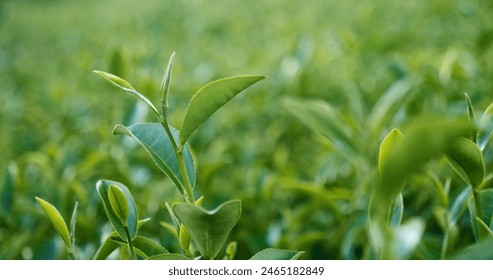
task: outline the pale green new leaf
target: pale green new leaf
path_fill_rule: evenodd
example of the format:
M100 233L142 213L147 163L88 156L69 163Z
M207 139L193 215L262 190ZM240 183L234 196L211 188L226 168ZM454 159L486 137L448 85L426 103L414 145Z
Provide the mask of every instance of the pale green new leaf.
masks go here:
M105 180L99 180L96 186L99 194L103 203L104 209L107 215L109 220L117 232L122 239L127 240L127 235L125 227L128 227L128 231L130 235L129 238L134 239L137 234L138 228L138 216L136 204L130 192L127 187L120 183L115 181ZM111 186L117 187L123 193L128 206L128 213L127 217L123 222L120 218L114 211L110 202L109 194L109 190Z
M404 208L403 196L401 192L396 198L392 211L392 213L390 221L390 226L394 228L398 228L400 225L402 220Z
M36 200L40 205L50 220L53 226L57 232L62 238L68 251L71 252L71 240L68 228L63 218L57 209L53 205L46 201L38 197L35 197Z
M180 137L179 137L181 145L185 144L187 140L197 128L203 124L208 118L229 101L238 94L252 85L261 80L267 78L264 76L235 76L214 81L206 85L197 91L197 93L191 98L180 129Z
M131 137L137 141L148 153L158 168L172 180L183 195L184 192L184 180L180 170L179 163L177 158L171 141L178 141L178 130L171 128L171 130L174 140L170 139L161 124L157 123L146 123L142 124L138 124L127 127L118 124L113 131L114 134L123 134ZM194 161L188 144L185 144L183 155L189 179L193 187L195 183L195 172Z
M476 124L476 118L473 105L469 95L466 93L464 93L467 105L467 109L469 117L469 119L472 124ZM478 130L475 128L471 135L472 135L472 141L475 143L477 143L478 137Z
M114 86L133 96L147 104L158 118L160 117L159 111L155 108L153 104L145 97L134 89L128 82L121 78L117 76L110 73L105 72L96 70L92 71L97 74L104 79Z
M391 164L392 164L389 160L390 156L394 151L396 149L397 145L401 140L402 142L403 135L399 129L394 129L389 132L380 145L378 161L378 167L380 172L383 172L382 171L386 165Z
M161 85L161 90L160 88L162 106L163 110L163 113L166 117L167 113L168 105L168 100L169 88L171 76L171 70L172 70L175 53L173 52L169 60Z
M213 259L219 252L231 231L237 222L241 214L241 202L238 200L233 200L224 203L212 211L208 211L199 206L183 203L178 203L173 206L173 211L177 217L186 228L190 234L195 245L203 257Z
M300 256L304 254L304 252L302 251L296 251L277 249L272 248L268 248L261 251L260 251L250 258L250 260L295 260L299 258Z
M111 207L113 211L116 215L122 222L122 224L126 225L126 221L128 217L129 213L129 207L124 193L119 188L114 185L110 185L108 189L108 197L110 204Z
M482 183L485 175L485 168L481 152L479 148L475 143L468 139L461 137L446 151L447 158L450 164L460 177L468 184L476 188Z

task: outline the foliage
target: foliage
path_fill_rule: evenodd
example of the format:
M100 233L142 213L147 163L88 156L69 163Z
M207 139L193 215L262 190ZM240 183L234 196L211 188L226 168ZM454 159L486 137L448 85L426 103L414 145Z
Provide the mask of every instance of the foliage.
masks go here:
M203 209L213 209L230 199L241 199L242 214L228 238L236 242L236 259L248 259L267 246L305 252L301 259L365 259L382 257L368 224L369 197L379 185L379 148L388 133L396 127L406 139L416 118L432 113L447 121L472 117L479 133L467 132L445 157L438 155L410 172L394 201L389 225L382 225L382 234L393 233L394 245L410 239L406 250L389 247L388 252L395 257L418 259L452 258L479 240L479 235L487 236L491 220L489 210L493 151L488 140L492 131L491 80L488 74L493 72L493 6L486 1L432 0L425 3L417 1L292 1L148 1L136 6L133 0L87 1L0 1L0 128L3 133L0 142L0 259L69 259L65 244L33 197L40 197L56 206L71 233L70 219L78 200L76 257L91 259L113 230L94 184L103 177L125 184L133 195L139 216L152 218L139 229L138 235L147 236L170 252L181 252L178 233L162 201L180 201L183 195L170 174L160 177L165 165L149 164L149 150L133 137L113 137L107 129L120 122L122 126L116 133L134 134L135 124L157 122L151 107L132 98L117 98L89 73L94 69L103 69L131 82L162 113L161 99L174 110L167 113L169 124L180 129L191 93L207 82L236 73L262 73L270 77L261 86L250 88L251 94L238 96L225 110L220 110L189 138L190 155L195 165L195 195L205 197ZM174 49L180 62L173 69L173 87L167 79L160 80L163 63ZM476 195L466 181L476 185L483 178ZM482 222L476 219L476 209L480 209ZM224 246L218 256L227 256ZM168 87L170 95L163 97Z

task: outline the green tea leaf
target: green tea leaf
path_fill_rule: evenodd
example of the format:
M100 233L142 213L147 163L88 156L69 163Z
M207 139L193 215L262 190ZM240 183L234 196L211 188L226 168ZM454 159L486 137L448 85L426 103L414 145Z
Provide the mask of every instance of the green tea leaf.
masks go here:
M110 185L108 189L108 200L109 198L110 205L113 211L120 220L121 220L122 224L126 226L126 221L128 217L129 213L129 207L124 193L117 187L113 185Z
M129 238L133 239L136 237L138 229L138 216L136 204L130 192L127 187L120 183L115 181L107 180L99 180L96 186L99 194L103 203L104 208L107 215L111 223L119 235L122 239L127 240L127 234L125 228L128 227L128 231L130 235ZM128 213L127 218L123 221L112 208L109 196L109 190L111 186L117 187L124 195L126 201L128 206Z
M493 260L493 242L492 240L488 240L480 243L475 244L465 249L461 252L454 256L453 259L458 260Z
M468 139L461 137L450 147L446 151L447 158L451 166L466 183L476 188L482 183L485 175L485 168L481 152L478 146L473 142Z
M56 208L52 205L46 201L38 197L35 197L36 200L40 205L50 220L53 226L58 233L62 238L68 251L71 252L71 240L68 228L63 218Z
M191 237L186 228L183 224L180 226L179 233L179 239L181 247L182 248L185 250L188 250L190 244L191 238Z
M174 151L172 141L168 136L161 124L157 123L146 123L142 124L138 124L127 127L118 124L113 131L114 134L122 134L130 136L138 142L148 153L158 168L170 178L175 184L181 193L184 194L184 180L180 170L178 160ZM188 144L185 144L183 155L187 171L192 187L195 183L195 170L194 161ZM173 136L177 142L178 136L178 131L173 128L171 129Z
M180 129L180 137L179 137L181 145L184 145L193 132L200 126L219 109L238 94L257 82L267 77L264 76L236 76L214 81L206 85L197 91L190 101Z
M359 155L357 141L343 121L343 118L339 112L329 104L321 100L302 101L289 98L285 98L283 102L284 107L306 125L314 131L329 139L339 153L347 159L350 160L354 160Z
M295 260L299 258L300 256L304 254L304 252L302 251L280 250L282 249L267 248L259 252L249 259L252 260Z
M380 146L379 153L378 162L378 166L380 173L384 169L385 165L389 164L388 160L390 156L391 152L392 154L396 148L398 143L401 141L404 136L399 129L393 129L387 135L382 142Z
M237 248L237 242L233 241L226 246L225 255L225 259L230 260L234 260L235 256L236 256Z
M71 247L71 251L74 252L75 248L75 235L76 223L78 212L78 202L76 202L74 207L70 223L70 228L69 233L70 231Z
M483 114L479 124L478 135L478 143L480 147L480 150L483 151L486 146L489 142L492 137L493 133L493 121L492 123L493 115L493 103L491 103L485 110Z
M155 256L163 254L168 254L169 252L163 247L154 241L148 238L141 236L136 236L134 240L132 241L134 249L138 255L145 259ZM117 236L114 236L110 238L114 242L120 244L126 244L128 243Z
M173 211L178 218L190 234L195 245L203 257L212 259L218 254L229 234L237 222L241 214L241 202L238 200L233 200L224 203L212 211L208 211L199 206L183 203L178 203L173 206Z
M149 260L191 260L191 259L183 255L179 254L174 254L171 253L167 254L162 254L153 256L148 259Z
M421 168L425 163L449 150L452 145L461 136L469 133L471 127L469 123L459 119L453 119L441 117L426 116L416 118L409 124L402 140L395 144L392 152L385 156L387 164L382 165L381 174L381 182L377 189L378 195L382 195L388 199L393 200L395 196L401 192L403 184L407 177Z
M112 253L117 249L120 247L120 245L112 239L118 237L118 233L115 231L109 235L98 249L93 258L93 260L104 260Z
M367 119L369 128L371 132L377 133L381 131L386 123L393 117L394 117L399 108L402 108L404 102L412 96L409 92L409 90L420 82L419 78L415 76L411 76L406 78L399 80L392 84L386 92L382 94L382 96L372 108L370 113Z
M164 117L165 116L167 115L168 103L168 98L169 88L171 76L171 70L172 70L175 53L173 52L169 60L161 85L160 93L161 95L161 99Z
M96 70L92 71L97 74L104 79L114 86L133 96L147 104L158 118L159 120L160 116L160 113L148 99L134 89L128 82L121 78L115 75L105 72Z
M486 239L493 240L493 233L492 231L480 218L476 217L477 225L478 223L479 236L484 238L480 238L481 240Z
M454 226L457 222L466 209L467 207L467 202L470 197L472 192L472 188L465 188L457 197L453 203L449 213L450 213L450 226Z
M390 226L394 228L398 228L400 226L402 219L404 207L403 196L401 192L397 197L394 203L394 204L390 221Z
M488 189L478 192L481 199L481 207L483 216L482 219L484 221L491 221L493 218L493 189ZM468 207L471 225L473 232L476 241L480 241L479 228L478 223L476 219L477 215L476 214L476 208L475 203L473 198L471 197L468 203Z
M476 124L476 119L473 105L472 104L470 97L467 93L464 93L467 105L467 109L469 117L469 119L472 124ZM472 133L472 141L475 143L477 143L478 139L478 130L475 128Z

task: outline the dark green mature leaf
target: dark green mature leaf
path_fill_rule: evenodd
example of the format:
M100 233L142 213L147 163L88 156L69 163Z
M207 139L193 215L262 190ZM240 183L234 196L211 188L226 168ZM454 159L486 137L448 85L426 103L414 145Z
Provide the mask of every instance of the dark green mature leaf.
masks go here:
M199 206L183 203L178 203L173 206L173 211L178 218L190 234L195 245L203 257L212 259L218 254L229 234L237 222L241 214L241 202L238 200L233 200L224 203L212 211L208 211Z
M485 175L485 168L481 152L478 146L473 142L461 136L446 152L447 158L451 166L466 183L476 188L482 183Z
M458 260L493 260L493 242L492 240L488 240L471 246L467 248L453 257L453 259Z
M96 186L99 194L103 203L104 208L107 215L111 223L119 235L122 239L127 240L127 234L125 228L127 227L130 235L129 238L133 239L136 237L138 229L138 216L136 204L130 192L127 187L120 183L115 181L107 180L99 180ZM124 223L115 212L112 207L110 201L109 194L109 190L111 186L117 187L121 190L124 195L128 206L128 215Z
M168 136L161 124L157 123L146 123L142 124L138 124L127 127L118 124L113 131L114 134L122 134L130 136L138 142L148 153L159 169L167 175L175 184L181 193L184 194L184 182L183 177L180 171L178 160L174 151L172 141ZM194 161L188 144L185 144L183 155L187 171L192 187L195 183L195 172ZM171 131L173 135L174 141L178 141L178 131L171 127Z
M134 89L128 82L121 78L115 75L105 72L96 70L92 71L97 74L104 79L114 86L133 96L147 104L156 115L159 119L160 115L159 112L149 100L141 94Z
M355 145L355 139L344 123L343 118L339 112L329 104L321 100L302 101L289 98L285 98L283 102L284 107L295 116L314 131L329 139L340 154L344 156L348 159L353 160L359 154L357 150L357 145Z
M40 205L50 220L53 226L58 233L62 238L68 251L71 252L71 240L68 228L62 216L54 206L48 202L38 197L35 197L36 200Z
M223 79L217 80L207 84L196 92L190 101L180 129L180 141L181 145L185 144L187 140L198 127L199 127L211 116L219 109L238 94L252 85L261 80L267 78L264 76L236 76Z
M472 188L465 188L457 197L453 203L451 208L450 211L450 226L454 226L457 222L466 209L467 207L467 202L470 197L472 192Z
M268 248L259 252L249 259L252 260L295 260L299 258L300 256L304 254L304 252L302 251L296 251L277 249L272 248Z
M168 254L169 252L163 247L154 241L148 238L141 236L136 236L132 243L135 250L137 254L145 259L155 256L163 254ZM114 242L118 244L126 244L128 243L117 236L114 236L110 238Z
M492 230L479 218L477 216L476 219L478 226L479 236L482 237L484 237L480 239L488 239L493 240L493 234Z
M484 221L493 221L493 189L487 189L479 192L481 199L481 207L483 216L482 219ZM469 201L468 206L469 214L473 233L477 241L479 241L480 237L478 225L476 218L476 208L475 203L473 197Z

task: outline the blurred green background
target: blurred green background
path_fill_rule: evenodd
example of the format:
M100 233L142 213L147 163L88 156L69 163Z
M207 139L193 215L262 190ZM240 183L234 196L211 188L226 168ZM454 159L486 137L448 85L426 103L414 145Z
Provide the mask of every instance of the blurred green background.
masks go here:
M206 196L204 207L211 209L228 199L241 198L243 205L242 216L229 239L238 241L238 259L247 259L265 246L306 251L304 259L339 259L368 258L368 237L365 232L366 210L369 193L365 176L373 171L359 169L328 140L308 128L285 103L303 104L311 100L331 104L353 131L367 129L361 121L387 90L400 81L405 81L407 97L370 139L362 139L369 170L375 167L378 145L387 132L421 112L465 113L464 92L469 93L476 108L483 111L493 99L493 3L485 0L382 1L272 0L184 1L76 0L68 1L46 0L2 0L0 8L0 259L66 259L62 243L33 198L39 196L55 205L67 220L75 202L79 200L78 251L83 258L90 258L110 228L95 189L96 180L103 178L120 181L129 186L139 206L140 216L153 218L141 231L173 251L178 251L177 243L158 221L170 221L163 204L181 199L175 187L151 162L144 151L129 139L110 134L114 125L155 120L134 98L120 94L91 72L96 69L118 74L154 102L158 102L161 78L170 54L176 50L170 97L172 124L179 125L189 98L204 84L214 79L241 74L266 75L270 77L235 99L206 123L191 139L198 163L197 194ZM436 199L428 179L415 176L404 195L405 217L420 216L426 220L426 231L422 241L410 258L438 259L441 232L434 214ZM451 251L458 250L473 241L466 216L456 229L461 237ZM464 187L440 161L433 168L452 178L450 197L456 196ZM360 97L362 111L352 107L355 95ZM491 152L484 160L491 163Z

